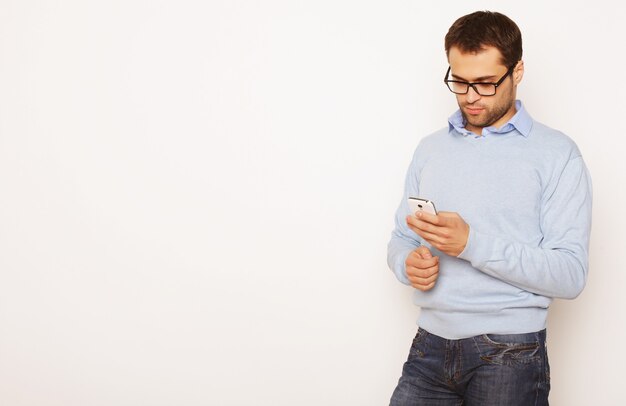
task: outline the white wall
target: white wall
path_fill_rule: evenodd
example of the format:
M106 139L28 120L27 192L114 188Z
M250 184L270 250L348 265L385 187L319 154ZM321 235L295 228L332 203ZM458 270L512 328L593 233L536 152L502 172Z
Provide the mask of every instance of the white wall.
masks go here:
M594 179L595 197L590 276L586 291L574 302L555 301L550 318L552 405L618 405L623 399L620 375L624 364L626 260L623 253L625 221L624 96L624 7L609 0L536 2L466 1L175 1L171 0L51 1L0 1L0 403L4 405L386 405L410 346L418 310L410 303L411 289L397 282L385 264L386 246L410 156L419 138L443 126L456 105L441 81L447 66L443 49L444 33L457 17L478 9L500 10L518 22L524 34L526 73L519 95L535 118L568 133L580 146Z

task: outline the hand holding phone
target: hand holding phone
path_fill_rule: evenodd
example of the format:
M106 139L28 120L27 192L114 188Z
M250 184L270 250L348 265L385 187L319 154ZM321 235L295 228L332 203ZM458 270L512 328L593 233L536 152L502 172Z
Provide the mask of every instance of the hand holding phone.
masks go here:
M410 197L408 202L412 212L412 216L407 217L407 226L433 247L444 253L455 257L461 254L465 250L469 236L470 227L458 213L442 211L441 214L437 212L432 202L425 199ZM415 219L415 212L426 212L437 217L423 216Z

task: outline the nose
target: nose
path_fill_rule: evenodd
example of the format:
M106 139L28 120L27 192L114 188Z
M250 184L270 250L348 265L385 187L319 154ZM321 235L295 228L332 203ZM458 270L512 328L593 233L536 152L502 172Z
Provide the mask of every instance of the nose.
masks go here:
M467 95L466 93L466 98L468 103L472 103L480 99L481 97L474 88L473 86L469 86L468 91Z

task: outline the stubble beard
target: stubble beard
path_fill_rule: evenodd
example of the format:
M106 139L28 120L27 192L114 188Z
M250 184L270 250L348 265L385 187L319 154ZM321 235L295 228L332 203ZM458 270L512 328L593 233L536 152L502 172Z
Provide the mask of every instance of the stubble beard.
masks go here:
M496 105L490 109L483 106L478 105L478 107L482 107L486 110L483 111L484 117L478 116L470 116L465 113L464 107L471 107L471 104L464 104L461 110L462 115L465 123L477 128L483 128L491 126L505 115L513 108L515 101L513 97L508 97L508 102L501 105Z

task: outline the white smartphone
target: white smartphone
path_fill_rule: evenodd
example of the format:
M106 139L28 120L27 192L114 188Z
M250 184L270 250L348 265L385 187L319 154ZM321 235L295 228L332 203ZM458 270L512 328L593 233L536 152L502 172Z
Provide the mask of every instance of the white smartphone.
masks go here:
M408 202L411 213L414 214L419 211L422 211L433 215L437 215L437 211L433 202L432 201L415 197L409 197Z

